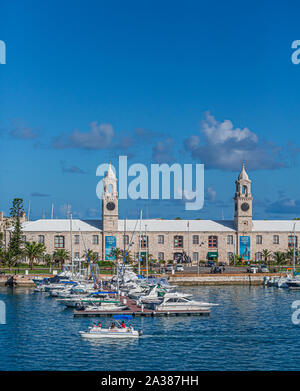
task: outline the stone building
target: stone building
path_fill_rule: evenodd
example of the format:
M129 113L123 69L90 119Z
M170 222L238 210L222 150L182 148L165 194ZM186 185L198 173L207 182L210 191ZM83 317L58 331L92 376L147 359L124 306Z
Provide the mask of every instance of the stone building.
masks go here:
M120 220L118 214L118 201L117 180L110 166L103 180L102 213L102 220L59 219L28 221L23 223L24 240L41 242L46 245L48 254L58 249L64 248L70 251L71 245L71 228L73 257L78 258L86 248L98 253L99 259L110 259L111 248L117 247L123 249L127 249L129 243L133 242L130 249L132 255L137 257L139 250L142 254L148 252L156 259L167 261L189 256L193 263L203 260L214 259L224 262L228 262L233 254L240 254L245 261L262 259L262 250L267 248L270 252L284 251L293 246L294 240L293 228L295 223L295 243L298 248L298 235L300 231L300 224L292 220L253 220L251 181L248 177L244 165L235 183L234 208L234 220L166 220L162 219L132 220ZM9 235L8 229L5 236Z

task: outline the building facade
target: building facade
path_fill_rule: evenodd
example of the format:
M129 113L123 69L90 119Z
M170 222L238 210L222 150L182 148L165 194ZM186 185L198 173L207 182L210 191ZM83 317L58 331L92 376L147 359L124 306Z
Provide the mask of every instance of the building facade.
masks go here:
M48 253L52 254L55 250L63 248L70 251L72 238L72 247L73 257L77 258L83 255L84 251L90 249L97 253L100 259L111 259L111 249L117 247L126 250L131 242L130 252L137 259L139 252L152 254L153 259L169 261L189 257L194 264L201 260L215 259L228 263L233 254L240 254L244 261L257 260L262 259L263 250L267 248L270 252L281 251L286 251L294 245L298 248L298 235L300 231L300 223L293 220L253 220L252 196L251 183L243 164L242 169L235 183L234 208L234 220L166 220L162 219L132 220L119 219L117 181L113 171L110 166L103 180L102 213L102 220L59 219L28 221L23 222L24 240L44 243ZM11 227L3 231L8 244ZM295 237L293 231L295 225Z

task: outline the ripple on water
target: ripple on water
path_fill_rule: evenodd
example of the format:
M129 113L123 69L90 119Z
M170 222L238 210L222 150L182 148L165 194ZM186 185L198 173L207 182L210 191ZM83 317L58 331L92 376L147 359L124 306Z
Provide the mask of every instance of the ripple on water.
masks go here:
M300 293L276 289L259 287L231 286L233 287L187 287L180 290L193 294L198 299L219 303L218 307L213 308L210 317L144 318L134 320L135 328L143 328L144 336L138 340L112 340L90 341L80 338L79 331L87 328L94 319L88 318L74 318L72 310L66 310L54 300L41 293L35 293L29 289L17 291L13 294L4 288L0 288L0 298L7 303L7 325L0 325L0 369L6 370L186 370L298 370L298 337L300 328L291 323L291 305L294 300L300 299ZM103 319L103 323L110 323L111 319Z

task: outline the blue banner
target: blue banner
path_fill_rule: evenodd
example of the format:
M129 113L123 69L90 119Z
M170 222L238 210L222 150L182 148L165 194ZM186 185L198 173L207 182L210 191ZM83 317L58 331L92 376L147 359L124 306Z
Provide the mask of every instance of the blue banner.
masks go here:
M249 260L250 260L250 236L240 236L240 256L242 257L242 261Z
M116 248L116 237L114 236L106 236L105 239L105 260L114 260L117 258L111 256L111 252L112 248Z

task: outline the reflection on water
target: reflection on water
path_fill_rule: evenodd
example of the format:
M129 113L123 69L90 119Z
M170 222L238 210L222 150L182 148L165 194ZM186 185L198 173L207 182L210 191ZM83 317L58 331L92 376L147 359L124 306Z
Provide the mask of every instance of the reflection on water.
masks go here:
M213 287L186 287L179 290L191 293L198 299L218 303L219 307L213 307L210 317L181 317L137 318L132 322L136 329L143 329L144 336L139 339L119 340L106 339L90 341L80 337L79 331L84 330L99 318L73 318L73 310L67 310L55 300L48 298L48 293L35 293L29 288L9 289L0 287L0 299L6 303L7 317L7 325L0 325L0 370L172 370L258 370L262 369L285 370L298 370L298 344L299 326L293 325L291 321L292 310L291 305L294 300L300 299L300 292L251 286ZM109 326L112 318L100 318L103 326Z

